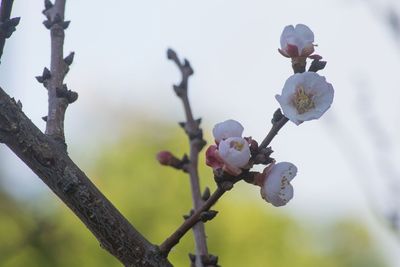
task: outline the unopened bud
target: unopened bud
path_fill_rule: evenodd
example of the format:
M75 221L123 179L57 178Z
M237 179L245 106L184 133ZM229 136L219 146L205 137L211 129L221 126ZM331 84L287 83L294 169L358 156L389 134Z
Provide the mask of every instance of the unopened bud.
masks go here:
M156 157L158 161L161 165L167 165L165 166L171 165L171 163L175 157L174 157L172 153L168 151L160 151L157 155Z

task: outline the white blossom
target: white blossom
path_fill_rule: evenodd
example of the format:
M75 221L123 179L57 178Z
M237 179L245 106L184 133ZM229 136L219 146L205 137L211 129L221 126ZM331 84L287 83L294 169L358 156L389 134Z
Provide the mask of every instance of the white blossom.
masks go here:
M213 136L217 143L221 141L230 137L242 137L242 134L244 129L242 125L238 122L234 120L230 119L220 123L216 124L213 129Z
M325 77L321 76L314 72L304 72L295 74L288 78L284 85L281 95L276 95L276 98L280 105L283 113L286 117L297 125L301 124L302 122L320 118L332 104L334 95L334 89L330 83L326 82Z
M303 24L297 24L296 26L290 25L286 26L283 31L280 38L281 49L278 50L284 56L293 58L294 57L306 57L310 55L314 52L314 35L310 28Z
M230 137L221 141L218 146L218 152L220 156L223 160L227 164L237 168L242 168L248 163L251 156L248 142L244 138L238 137Z
M293 197L293 188L290 182L297 174L297 168L294 164L287 162L281 162L276 164L275 164L267 174L263 184L261 188L261 194L264 199L268 202L277 207L286 205Z

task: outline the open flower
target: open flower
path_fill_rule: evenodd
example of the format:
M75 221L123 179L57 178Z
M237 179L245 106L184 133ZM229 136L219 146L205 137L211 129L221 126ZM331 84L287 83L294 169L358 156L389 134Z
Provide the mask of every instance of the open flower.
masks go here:
M216 124L213 129L213 135L216 142L219 143L220 141L230 137L241 137L244 129L242 125L238 122L234 120L230 119L220 123Z
M307 57L314 52L314 35L310 28L303 24L298 24L294 27L293 25L289 25L285 27L281 35L280 40L281 47L279 51L283 56L291 58L298 57Z
M213 134L217 145L211 145L206 152L206 164L214 169L221 169L230 174L236 176L242 172L242 168L248 164L251 156L249 142L245 139L241 137L244 129L242 125L238 122L230 119L215 125L213 129Z
M325 77L321 76L314 72L304 72L295 74L288 78L284 85L281 95L276 95L277 100L281 106L283 114L291 121L298 125L305 121L316 119L320 118L331 105L333 101L334 93L334 89L330 83L326 82Z
M265 175L265 179L261 187L261 194L264 199L268 202L277 207L286 205L293 197L293 188L290 182L297 174L297 168L294 164L287 162L282 162L275 164L269 169Z
M250 156L250 151L248 142L244 138L238 137L230 137L220 142L218 147L219 153L222 159L227 163L233 166L241 168L245 166L249 162Z
M251 157L250 152L249 144L244 138L238 137L230 137L218 143L218 148L216 145L212 145L207 149L206 154L206 164L214 169L219 169L221 168L228 173L235 176L239 175L242 171L241 168L245 167L248 163Z

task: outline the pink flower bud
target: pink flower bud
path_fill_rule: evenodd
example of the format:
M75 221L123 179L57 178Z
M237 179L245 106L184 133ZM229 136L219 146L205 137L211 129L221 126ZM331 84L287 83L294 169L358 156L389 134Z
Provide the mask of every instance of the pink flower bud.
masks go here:
M158 161L161 165L171 165L171 164L175 157L174 156L171 152L167 151L160 151L157 155L156 157Z
M281 47L279 51L283 56L291 58L300 57L307 57L311 55L314 51L314 35L310 28L303 24L297 24L294 28L292 24L285 27L281 35L280 40Z

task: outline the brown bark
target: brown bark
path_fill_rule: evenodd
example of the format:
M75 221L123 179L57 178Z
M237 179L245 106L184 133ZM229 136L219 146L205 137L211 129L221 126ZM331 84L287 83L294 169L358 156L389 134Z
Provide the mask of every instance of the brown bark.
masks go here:
M4 143L55 193L81 220L99 241L101 246L117 258L126 266L173 266L161 254L156 246L152 244L140 234L98 189L70 158L62 145L51 137L44 134L31 122L21 110L21 106L12 99L0 88L0 143Z

